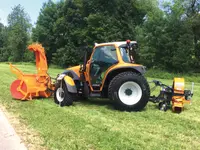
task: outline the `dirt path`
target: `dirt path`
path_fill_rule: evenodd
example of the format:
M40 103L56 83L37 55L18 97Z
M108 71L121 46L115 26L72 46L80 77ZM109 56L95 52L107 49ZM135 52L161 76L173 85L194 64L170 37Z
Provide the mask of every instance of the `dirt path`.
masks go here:
M1 108L0 109L0 149L3 150L27 150L27 149L23 143L21 143L21 139L20 138L16 133L14 129L10 124L7 118L6 117L5 113L3 112Z

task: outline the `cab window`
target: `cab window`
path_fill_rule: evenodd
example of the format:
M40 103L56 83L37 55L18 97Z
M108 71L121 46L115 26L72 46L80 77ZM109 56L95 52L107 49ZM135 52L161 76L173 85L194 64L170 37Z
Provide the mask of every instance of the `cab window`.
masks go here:
M110 67L118 62L116 50L117 49L113 46L101 46L96 48L94 54L93 54L91 63L90 68L90 78L93 85L96 84L101 84L102 81L104 77L105 73L108 69Z

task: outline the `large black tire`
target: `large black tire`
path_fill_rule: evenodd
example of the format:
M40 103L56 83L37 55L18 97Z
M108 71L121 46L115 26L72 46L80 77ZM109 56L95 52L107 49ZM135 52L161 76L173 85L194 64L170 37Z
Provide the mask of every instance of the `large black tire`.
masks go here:
M124 72L115 76L111 81L109 85L108 91L109 97L110 99L115 101L115 107L120 110L135 111L139 111L143 109L146 105L148 102L150 95L150 90L149 85L146 79L140 74L139 74L132 72ZM130 98L130 102L129 100Z
M64 81L62 81L62 87L60 82L60 84L56 86L54 96L54 101L57 105L58 104L63 107L64 106L69 106L73 104L73 94L68 92L67 86L66 85Z

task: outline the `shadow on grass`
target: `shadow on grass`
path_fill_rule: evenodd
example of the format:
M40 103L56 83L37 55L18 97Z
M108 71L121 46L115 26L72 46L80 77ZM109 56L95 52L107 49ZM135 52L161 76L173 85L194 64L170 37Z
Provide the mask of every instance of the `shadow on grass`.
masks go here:
M146 107L143 109L139 111L131 110L133 109L129 109L123 110L125 109L119 109L121 108L117 107L114 101L108 99L96 98L90 98L87 100L81 100L77 101L79 104L88 106L92 106L103 107L109 110L120 112L131 112L129 113L134 112L134 113L139 112L143 112L147 111Z
M114 102L108 99L94 98L90 98L86 100L83 100L75 101L75 104L77 102L83 105L91 106L95 106L106 107L106 108L111 110L115 110L114 106Z
M95 107L105 108L105 109L114 111L119 112L142 112L147 111L146 107L143 109L139 111L135 111L130 109L131 110L126 109L128 110L121 109L118 107L116 107L115 102L111 100L104 98L90 98L86 100L84 100L79 97L80 98L76 98L73 104L75 105L73 106L77 106L79 107L84 106L88 107L86 106L93 108L91 107L97 108ZM58 105L54 103L53 98L54 97L46 98L42 98L38 97L38 98L30 100L21 100L11 99L19 103L24 103L28 104L33 102L36 101L48 101L48 100L52 102L51 106L52 105L55 104L56 107ZM158 105L156 103L153 107L153 109L158 109ZM66 105L65 107L67 107ZM152 109L152 106L151 107Z

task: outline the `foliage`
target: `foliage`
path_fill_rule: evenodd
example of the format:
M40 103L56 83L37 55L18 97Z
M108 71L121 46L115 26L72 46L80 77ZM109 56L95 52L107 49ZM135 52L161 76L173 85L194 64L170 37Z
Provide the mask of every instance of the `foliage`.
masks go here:
M25 54L27 53L25 53L27 46L28 42L30 39L30 34L31 26L29 17L27 13L26 13L21 5L18 5L13 8L11 13L8 16L8 26L3 28L1 32L2 37L3 41L3 47L0 49L1 53L1 57L0 61L14 61L16 62L26 60L28 61L33 59L32 58L28 58Z
M9 42L8 50L10 50L11 54L9 58L9 61L23 61L24 55L27 45L29 39L30 27L31 27L30 22L29 16L26 14L22 6L20 5L18 5L14 7L12 11L8 16L8 44Z
M193 1L186 1L176 0L172 3L167 3L163 4L164 10L158 10L152 14L148 14L147 18L142 27L138 27L141 35L139 35L139 41L141 41L141 60L149 67L165 69L177 72L182 72L193 71L200 71L200 67L197 63L198 55L199 50L196 45L200 39L197 39L197 33L193 31L193 26L197 27L191 19L196 21L197 17L194 19L194 15L200 15L198 14L193 14L192 16L188 16L187 13L191 7L183 7L187 4L191 3ZM199 1L196 1L195 5L199 6Z
M6 27L2 24L0 22L0 62L4 61L2 62L4 62L8 60L7 58L9 57L9 53L6 47L7 45L7 40L8 36L7 27Z
M180 0L176 0L159 4L159 1L144 1L146 0L139 1L127 0L129 1L115 0L107 1L103 2L98 0L93 1L85 0L82 1L78 0L69 0L56 3L49 1L42 9L35 29L33 30L34 40L40 42L46 46L48 61L62 66L66 66L76 64L81 62L83 54L82 46L88 46L91 50L95 42L119 41L129 39L137 40L140 46L140 62L150 68L159 68L177 72L181 72L194 71L194 67L198 71L200 71L199 62L200 44L199 39L199 33L200 29L199 22L199 0L188 0L184 1Z
M33 40L39 42L43 44L47 50L48 61L55 63L59 65L66 66L76 64L82 61L83 55L83 51L82 46L88 46L91 50L95 42L103 42L121 40L125 40L129 38L134 39L135 35L135 27L143 22L143 19L147 11L143 8L141 4L144 3L149 7L147 4L151 5L152 3L150 0L146 1L136 1L130 0L126 1L118 0L113 0L105 2L93 0L92 1L86 0L81 1L79 0L69 0L65 1L61 1L56 4L50 1L44 5L39 17L36 27L33 31ZM49 38L50 35L53 38Z
M55 42L57 39L55 38L53 28L54 28L54 24L56 21L57 12L57 8L56 4L55 4L51 1L47 2L49 3L44 3L44 4L41 10L40 14L38 18L37 24L35 28L33 28L32 33L32 38L34 42L36 41L42 44L45 48L48 62L51 62L52 54L56 51Z

